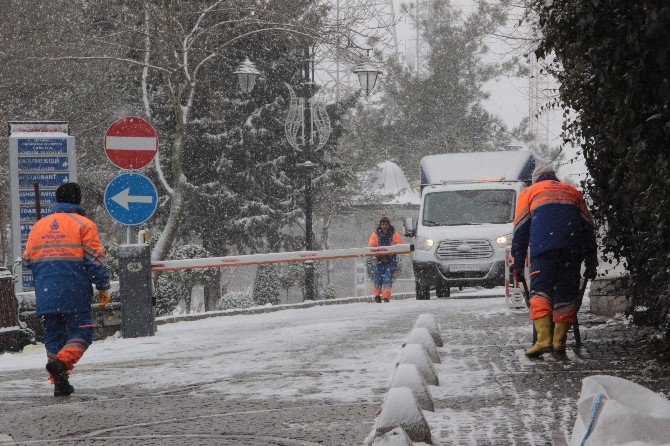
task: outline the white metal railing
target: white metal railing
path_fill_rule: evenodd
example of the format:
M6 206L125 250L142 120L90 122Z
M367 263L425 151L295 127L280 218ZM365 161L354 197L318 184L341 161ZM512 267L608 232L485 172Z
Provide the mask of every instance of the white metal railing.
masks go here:
M409 254L414 250L414 246L410 244L400 244L392 246L388 246L357 248L339 249L319 251L302 251L234 256L176 260L152 261L152 271L178 270L202 268L229 267L234 266L297 262L307 262L311 261L386 255Z

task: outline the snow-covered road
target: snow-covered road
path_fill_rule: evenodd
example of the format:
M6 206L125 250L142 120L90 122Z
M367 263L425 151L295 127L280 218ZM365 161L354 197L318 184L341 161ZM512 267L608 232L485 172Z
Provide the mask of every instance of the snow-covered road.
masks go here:
M8 434L20 444L38 443L65 444L300 444L359 445L368 434L391 379L400 346L420 313L434 313L442 324L445 346L439 349L443 364L436 364L441 383L431 388L437 411L426 412L436 444L547 444L555 433L571 430L581 378L596 368L631 379L636 377L633 368L594 362L574 355L568 364L549 360L531 363L520 351L531 335L526 314L507 309L502 298L415 301L397 301L390 304L348 304L253 315L225 317L163 325L154 338L112 339L94 343L78 366L71 380L77 391L69 400L55 400L43 371L44 352L0 355L0 434ZM600 327L583 327L587 338ZM641 373L636 380L645 386L648 374Z

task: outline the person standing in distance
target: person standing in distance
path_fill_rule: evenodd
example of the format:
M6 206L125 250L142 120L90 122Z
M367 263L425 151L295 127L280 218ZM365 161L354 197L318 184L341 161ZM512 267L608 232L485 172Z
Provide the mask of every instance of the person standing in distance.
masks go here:
M597 246L593 222L582 194L573 187L559 181L552 167L546 164L536 167L532 175L532 185L521 192L517 202L511 251L513 261L509 271L520 281L525 280L523 273L526 256L530 245L530 317L536 329L537 339L534 345L524 353L529 357L537 357L552 350L558 353L565 353L567 332L575 321L577 312L581 264L585 264L584 279L594 279L597 272ZM552 317L554 326L552 332Z
M372 260L373 266L373 276L375 300L377 303L386 302L390 302L390 298L392 289L393 276L398 266L397 261L397 255L392 255L374 256ZM382 217L376 230L371 234L368 245L369 247L386 246L401 244L402 240L400 235L391 225L388 217Z
M98 303L102 309L109 301L110 280L104 265L104 257L97 227L85 214L81 206L81 187L76 183L65 183L56 190L56 203L52 205L50 214L36 222L30 232L23 255L24 265L33 272L36 301L36 315L44 318L44 341L47 352L47 370L54 385L54 396L68 396L75 391L69 380L69 374L93 340L93 327L91 304L94 284L99 292Z

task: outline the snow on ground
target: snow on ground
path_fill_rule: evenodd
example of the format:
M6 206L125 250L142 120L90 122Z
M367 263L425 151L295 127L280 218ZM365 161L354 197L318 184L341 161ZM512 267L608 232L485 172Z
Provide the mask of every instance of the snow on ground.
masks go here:
M126 387L155 391L192 387L190 394L206 396L216 394L253 401L284 400L294 403L372 403L381 405L393 375L401 347L420 313L433 313L440 322L445 345L438 349L443 363L434 365L439 375L440 386L428 386L435 402L436 412L424 411L437 444L545 444L556 428L565 433L571 430L576 412L577 388L588 365L583 360L565 365L557 363L534 363L524 358L521 348L531 337L526 311L508 309L503 298L455 298L424 301L408 300L382 304L365 303L318 307L253 315L240 315L161 325L155 337L132 339L110 339L94 343L76 369L72 379L80 395L102 394L107 388ZM25 353L0 355L0 400L48 394L51 390L43 372L45 354L34 348ZM558 387L545 381L563 376L563 384ZM544 382L535 382L546 373Z

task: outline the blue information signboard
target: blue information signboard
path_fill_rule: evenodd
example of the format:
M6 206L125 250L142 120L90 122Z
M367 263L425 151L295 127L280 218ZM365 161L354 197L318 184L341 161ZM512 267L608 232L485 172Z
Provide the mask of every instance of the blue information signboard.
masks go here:
M36 184L39 191L40 217L48 215L51 206L55 201L55 191L63 183L77 181L76 164L75 139L69 135L68 125L64 122L10 122L9 149L12 228L12 245L14 258L21 255L32 226L37 219L35 189ZM22 279L16 284L16 292L32 288L32 277L29 269L21 273Z
M40 188L40 200L42 209L44 209L56 202L56 189L50 189ZM34 188L19 191L19 201L20 205L35 205L35 195Z
M22 156L18 158L18 166L19 170L26 171L67 171L69 163L69 160L67 156L59 156L55 157L51 156L46 156L38 157L34 156L24 157Z
M66 138L22 138L18 140L18 155L44 154L46 155L59 154L68 154L68 146Z
M62 184L70 181L70 173L19 173L19 188L25 188L32 187L37 182L42 187L47 187L56 188Z
M156 209L158 204L158 193L153 183L146 177L140 174L134 173L124 173L113 179L108 185L105 192L104 199L106 209L111 217L120 223L129 226L138 225L145 222L152 216Z
M20 225L20 229L21 239L23 240L27 239L28 236L33 225L32 223L30 224L22 224Z

